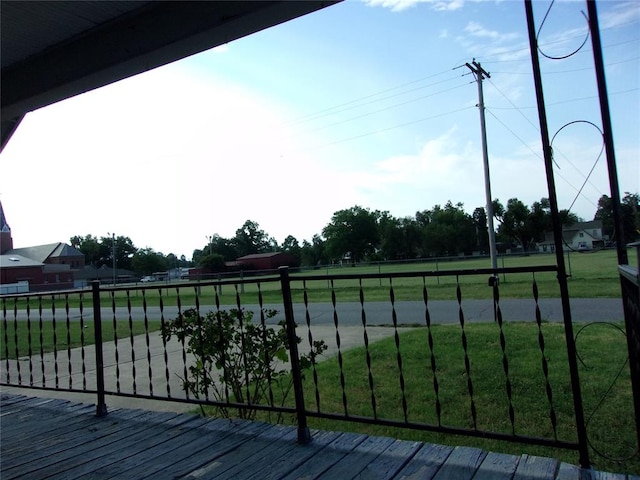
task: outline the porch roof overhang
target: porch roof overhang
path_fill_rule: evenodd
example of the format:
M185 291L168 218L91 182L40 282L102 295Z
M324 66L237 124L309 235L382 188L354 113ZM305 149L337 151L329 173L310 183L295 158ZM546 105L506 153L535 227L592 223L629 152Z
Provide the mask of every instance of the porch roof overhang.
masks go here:
M206 50L334 4L341 0L257 1L85 1L42 1L2 0L1 17L1 106L1 151L26 113L45 106Z

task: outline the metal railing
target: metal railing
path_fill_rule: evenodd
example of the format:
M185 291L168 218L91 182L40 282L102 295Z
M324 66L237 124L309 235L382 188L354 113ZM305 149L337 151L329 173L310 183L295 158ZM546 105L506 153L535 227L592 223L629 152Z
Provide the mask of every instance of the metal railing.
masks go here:
M286 267L266 277L139 287L105 287L94 281L90 290L2 296L1 385L96 394L98 415L107 414L107 396L130 397L289 414L296 418L300 442L309 441L308 418L320 418L501 440L577 450L586 449L586 437L581 439L572 414L573 396L581 395L578 378L573 378L567 363L577 359L549 359L546 349L550 342L562 343L569 350L566 336L549 331L540 309L537 276L556 277L556 266L424 272L319 275L291 274ZM284 328L263 312L276 308L280 313L286 333L287 358L278 360L293 394L283 399L273 394L282 391L281 378L269 378L262 397L247 395L243 401L227 390L222 397L185 388L184 380L192 378L199 352L190 349L188 341L159 333L190 310L197 312L197 327L191 335L203 335L206 318L220 321L221 312L235 308L243 351L239 353L245 365L243 388L248 389L254 380L244 343L243 312L251 312L266 341L252 346L267 353L267 329ZM487 278L505 274L523 277L531 284L531 297L523 300L525 315L504 314L499 294L506 285L487 286ZM536 324L526 346L510 344L512 326L527 320ZM480 314L468 312L470 302L488 318L489 337L476 338L469 325ZM485 300L466 300L464 290L480 283L490 292ZM449 289L436 280L447 278L451 299L437 302L429 297L433 289ZM319 341L328 346L323 358L309 354ZM573 423L573 434L560 434L559 423ZM378 351L373 338L388 338L386 349ZM217 381L228 377L223 366L216 374ZM457 352L454 360L443 356L444 350ZM464 411L456 417L449 413L455 407ZM392 377L395 388L382 387ZM533 435L530 425L541 426ZM535 368L524 368L523 363L535 364Z
M640 449L640 242L636 242L628 246L637 248L638 265L634 267L629 265L618 265L620 277L625 321L625 326L629 356L629 361L634 404L635 418L638 447Z

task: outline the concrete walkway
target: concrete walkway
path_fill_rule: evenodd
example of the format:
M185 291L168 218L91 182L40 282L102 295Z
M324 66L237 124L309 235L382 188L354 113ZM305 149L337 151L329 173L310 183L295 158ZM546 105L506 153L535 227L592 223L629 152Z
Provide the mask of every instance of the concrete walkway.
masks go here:
M194 360L188 356L184 358L182 346L175 338L166 344L166 351L159 332L154 332L149 335L148 349L146 335L135 336L132 343L129 337L119 338L117 344L110 340L102 344L105 370L105 387L107 391L146 395L153 394L163 398L159 401L109 395L106 400L108 407L144 408L149 410L183 412L198 408L192 404L166 401L167 397L182 399L186 397L181 383L185 375L185 370ZM95 345L88 345L83 349L77 348L45 354L42 360L38 355L31 358L31 367L28 358L21 358L19 362L9 360L9 373L12 384L17 384L19 377L22 384L29 384L32 376L36 386L45 385L49 388L56 388L56 377L60 389L96 389ZM324 355L325 359L338 353L335 327L331 325L320 325L312 329L313 340L325 340L328 348ZM363 327L346 326L339 329L341 352L364 344ZM96 395L63 391L41 390L36 395L49 398L61 398L85 402L96 402ZM369 344L394 334L394 329L387 327L367 327ZM301 354L309 352L308 331L307 327L298 327L298 335L302 340L298 347ZM34 395L34 390L3 386L1 391L30 395ZM1 379L6 380L7 364L4 360L0 366ZM399 333L410 328L398 328Z

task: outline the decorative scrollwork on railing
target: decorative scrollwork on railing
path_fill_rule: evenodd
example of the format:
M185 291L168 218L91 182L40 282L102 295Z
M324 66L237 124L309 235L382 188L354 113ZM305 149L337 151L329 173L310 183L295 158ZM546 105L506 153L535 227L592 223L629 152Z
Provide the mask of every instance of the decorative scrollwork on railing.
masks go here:
M590 429L600 410L604 409L606 401L614 396L614 390L617 384L622 381L629 364L629 355L626 355L613 374L612 379L605 391L601 392L597 392L597 398L591 408L586 412L586 418L587 438L590 448L598 455L603 458L614 462L621 463L625 462L637 456L639 452L635 445L629 447L629 454L624 457L613 457L605 452L601 446L597 445L594 439L596 437ZM575 333L575 342L577 350L577 357L585 372L594 371L594 368L585 361L584 355L580 355L578 340L587 330L597 326L601 326L610 328L619 333L626 339L627 335L624 329L612 322L591 322L584 325ZM610 358L602 359L601 365L607 364L611 365L614 359ZM601 439L602 429L598 429L600 442L606 442L606 439ZM615 433L616 438L620 437L618 429L612 429Z
M540 54L546 58L554 60L560 60L568 58L574 55L582 49L588 40L590 35L589 22L587 15L582 11L581 12L587 23L587 30L584 38L581 44L574 50L567 54L559 56L554 56L546 53L542 50L538 41L537 48ZM540 25L537 31L536 37L539 41L540 34L543 27L548 17L555 2L555 0L553 0L550 4Z

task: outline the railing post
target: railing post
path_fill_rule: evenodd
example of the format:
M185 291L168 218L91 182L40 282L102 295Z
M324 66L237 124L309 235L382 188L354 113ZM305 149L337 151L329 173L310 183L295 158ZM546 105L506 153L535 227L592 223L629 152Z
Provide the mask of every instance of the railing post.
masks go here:
M104 372L103 350L101 313L100 296L100 281L95 279L92 283L92 296L94 323L95 354L96 358L96 365L97 397L96 416L100 417L104 416L108 413L105 401Z
M533 13L532 0L525 0L525 8L529 38L530 50L538 111L540 129L551 215L558 275L558 281L561 298L567 348L569 369L571 381L580 466L588 469L591 465L589 454L588 442L577 360L577 355L573 330L565 261L563 252L562 227L559 213L553 166L553 157L549 135L541 73L538 54L538 46Z
M298 442L304 444L311 442L311 437L307 422L303 391L302 378L298 349L298 339L296 333L296 326L294 318L288 267L279 267L286 326L291 366L291 373L293 381L298 429Z
M637 447L640 448L640 242L634 242L627 246L637 248L637 267L633 267L629 265L619 265L618 269L620 276L623 308L625 323L631 380L636 427Z

